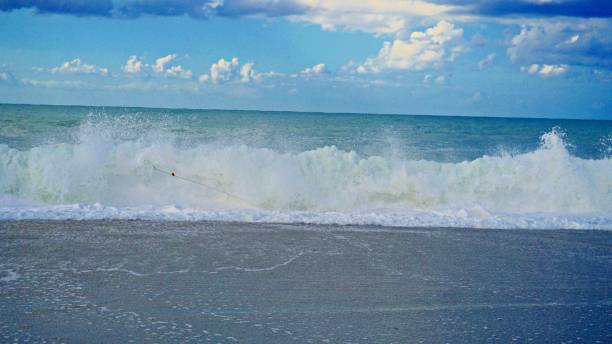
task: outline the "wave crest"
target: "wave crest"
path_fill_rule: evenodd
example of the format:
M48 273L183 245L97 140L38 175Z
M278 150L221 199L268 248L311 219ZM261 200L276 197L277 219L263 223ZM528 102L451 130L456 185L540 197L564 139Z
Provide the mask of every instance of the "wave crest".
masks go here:
M456 219L467 218L479 221L498 217L522 219L535 217L543 225L553 217L578 219L595 227L612 227L607 214L612 213L612 159L606 158L597 160L581 159L570 154L562 132L556 128L542 136L540 147L533 152L482 157L474 160L452 163L373 156L362 156L353 151L345 151L329 146L297 153L286 153L243 145L226 146L216 143L185 145L155 130L145 130L117 136L118 127L102 128L87 124L80 128L77 142L38 146L24 151L0 145L0 211L2 218L18 217L17 213L35 215L37 207L48 212L69 213L68 209L82 209L98 204L110 217L127 209L153 214L168 214L164 209L178 209L169 213L200 214L246 210L250 214L303 214L312 214L317 218L343 218L338 223L350 223L351 216L379 224L394 224L384 220L372 220L377 214L407 226L410 221L398 220L401 216L418 218L417 214L450 214ZM175 171L180 176L213 188L157 173L152 166ZM521 225L517 219L517 227L531 227L533 223ZM82 204L75 208L66 204ZM421 223L413 219L414 226Z

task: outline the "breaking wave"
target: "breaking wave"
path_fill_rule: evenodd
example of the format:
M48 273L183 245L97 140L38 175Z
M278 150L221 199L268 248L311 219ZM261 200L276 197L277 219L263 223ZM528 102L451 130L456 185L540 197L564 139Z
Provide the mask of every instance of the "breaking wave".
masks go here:
M365 156L331 146L299 152L286 152L243 145L228 145L217 142L186 143L167 133L146 128L136 131L126 129L121 121L102 123L82 123L73 142L43 145L19 150L0 143L0 219L109 219L219 220L224 221L365 224L397 226L485 227L496 228L571 228L612 229L612 158L584 159L572 155L564 142L563 133L555 129L543 135L539 149L526 153L483 156L475 160L451 163L380 156ZM159 172L156 168L175 172L181 179Z

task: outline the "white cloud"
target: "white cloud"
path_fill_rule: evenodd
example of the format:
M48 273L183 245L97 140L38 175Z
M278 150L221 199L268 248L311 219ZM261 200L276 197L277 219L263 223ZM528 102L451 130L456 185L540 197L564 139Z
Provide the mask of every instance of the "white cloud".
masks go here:
M564 74L569 70L569 66L565 65L553 65L543 64L541 65L537 64L533 64L528 67L521 67L521 70L526 72L531 75L538 75L546 77L549 76L556 76Z
M339 28L349 31L361 31L378 35L385 34L399 34L404 31L411 21L417 21L419 17L428 17L437 16L454 9L455 6L441 5L419 0L406 0L402 1L390 0L379 0L375 1L369 0L356 1L336 0L299 0L298 3L309 9L306 13L289 17L291 20L316 24L321 26L323 30L333 31Z
M278 74L273 72L265 73L260 73L255 70L253 61L241 65L237 57L233 57L230 61L223 58L219 59L217 62L212 64L208 73L200 75L198 79L201 82L205 82L210 81L214 83L219 83L237 81L247 83L256 80L258 80L266 76L277 76Z
M216 63L210 66L210 78L213 82L226 81L230 80L237 69L239 65L238 59L239 58L235 57L228 61L222 58Z
M169 54L169 55L156 59L154 65L152 65L152 68L154 72L160 74L164 73L165 69L165 66L173 60L179 55L175 54Z
M384 42L383 46L376 57L368 58L365 63L357 67L356 71L359 73L376 73L387 70L420 70L441 65L445 59L452 60L455 56L461 52L460 46L456 45L450 48L451 54L447 54L448 46L454 44L463 34L463 29L455 27L452 23L442 20L435 25L424 32L416 31L411 33L408 40L397 39L393 41Z
M566 73L568 69L568 66L564 65L542 65L541 70L540 68L539 74L545 76L551 76L560 75Z
M179 78L186 79L191 79L193 74L191 70L184 69L182 66L178 65L166 69L165 74L166 76Z
M144 65L143 64L142 60L141 60L135 55L131 55L124 66L122 66L122 70L126 73L131 74L136 74L140 73Z
M248 82L256 78L257 76L255 70L253 69L254 63L250 62L245 64L241 67L240 72L241 81L244 82Z
M322 74L326 72L326 65L322 63L320 63L310 67L306 68L300 72L301 74L308 75L318 75Z
M68 61L67 61L60 65L50 69L50 72L56 74L94 74L102 76L108 76L108 69L89 64L83 62L78 58Z
M492 65L492 64L496 57L496 54L494 53L490 53L492 54L489 54L484 58L478 62L478 69L482 70Z
M210 78L211 77L207 74L203 74L199 76L198 80L201 82L205 82L209 80Z
M361 13L336 13L323 11L296 17L297 21L307 22L317 24L325 31L336 31L338 27L343 28L348 31L360 31L379 35L384 34L396 34L404 30L407 25L406 20L401 15L391 14Z
M180 65L168 66L168 65L179 56L176 54L169 54L169 55L156 59L154 64L151 67L154 73L168 77L180 78L185 79L191 79L193 75L192 70L186 69Z

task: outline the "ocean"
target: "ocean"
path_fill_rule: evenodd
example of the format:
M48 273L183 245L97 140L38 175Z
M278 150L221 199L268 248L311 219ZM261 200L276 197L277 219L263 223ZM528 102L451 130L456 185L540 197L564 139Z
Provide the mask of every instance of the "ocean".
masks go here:
M0 219L127 219L396 226L401 227L452 227L528 229L612 229L612 121L583 120L319 113L26 105L0 105Z

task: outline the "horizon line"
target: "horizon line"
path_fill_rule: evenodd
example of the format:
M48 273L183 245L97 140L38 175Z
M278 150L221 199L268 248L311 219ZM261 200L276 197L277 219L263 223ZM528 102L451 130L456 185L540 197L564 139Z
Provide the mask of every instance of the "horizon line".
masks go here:
M223 111L246 112L268 112L279 113L284 112L300 114L361 115L390 116L412 116L433 117L466 118L484 118L507 119L523 119L546 120L560 120L593 121L612 121L612 119L592 117L588 118L560 117L540 117L543 115L537 115L533 117L526 117L526 115L513 116L507 115L478 115L456 114L428 114L406 113L355 112L306 111L292 110L247 109L213 108L172 107L144 106L114 105L94 105L72 104L55 104L33 103L12 103L0 102L0 105L31 106L78 107L105 108L123 108L146 109L181 110L194 111Z

